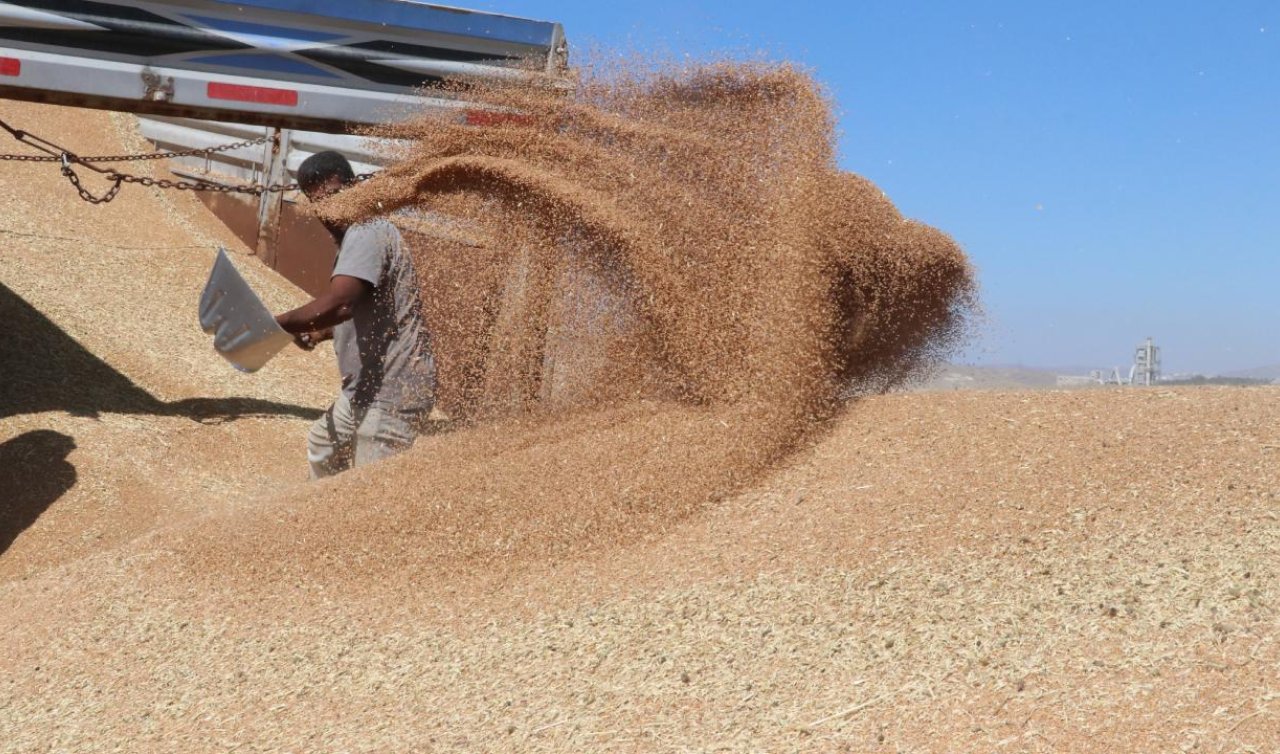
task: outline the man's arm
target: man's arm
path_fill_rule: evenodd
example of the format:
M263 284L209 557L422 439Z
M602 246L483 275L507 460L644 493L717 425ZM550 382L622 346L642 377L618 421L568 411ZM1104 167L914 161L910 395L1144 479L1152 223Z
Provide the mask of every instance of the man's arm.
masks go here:
M351 318L355 305L373 292L373 285L366 280L348 275L335 275L331 281L329 291L305 305L277 316L276 320L280 327L291 334L298 335L327 330Z

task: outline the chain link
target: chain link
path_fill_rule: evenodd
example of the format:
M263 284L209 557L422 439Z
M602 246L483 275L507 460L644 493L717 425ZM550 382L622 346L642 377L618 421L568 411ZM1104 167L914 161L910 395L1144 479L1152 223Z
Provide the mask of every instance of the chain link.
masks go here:
M257 196L267 193L287 192L297 190L299 186L295 183L262 185L258 184L225 184L201 180L190 181L184 180L157 179L146 176L136 176L112 170L107 172L108 177L122 182L163 189L195 191L206 191L218 193L243 193Z
M80 156L68 153L76 162L89 163L141 161L183 157L209 157L215 154L264 144L271 140L272 136L268 135L253 139L205 148L179 151L169 151L137 154L94 156ZM0 154L0 161L35 162L62 162L62 155ZM17 132L25 136L25 132Z
M126 183L165 190L191 191L259 196L270 193L282 193L300 190L297 183L263 185L259 184L226 184L198 179L191 181L179 179L175 180L134 175L113 170L100 171L112 184L106 193L99 197L95 197L82 187L78 176L68 165L63 168L63 173L77 190L81 198L90 203L97 204L110 202L118 193L122 185ZM375 177L375 173L364 173L356 176L356 182L363 182Z
M109 168L98 167L95 163L155 160L188 156L209 157L217 153L264 144L278 137L272 135L213 147L172 152L160 152L124 155L80 157L44 139L12 127L0 119L0 126L18 141L46 153L42 155L0 154L0 161L61 163L61 172L76 190L81 199L94 205L108 203L116 197L125 183L166 190L194 191L261 196L267 193L281 193L299 190L297 183L261 185L256 183L242 184L226 184L198 179L190 181L181 179L175 180L134 175ZM111 183L105 194L96 196L84 187L72 166L76 163L102 175ZM366 173L355 176L358 183L372 178L375 174Z
M96 197L82 186L78 175L65 163L62 173L76 189L81 199L92 204L103 204L112 201L119 192L122 184L122 178L116 178L106 193L101 196Z

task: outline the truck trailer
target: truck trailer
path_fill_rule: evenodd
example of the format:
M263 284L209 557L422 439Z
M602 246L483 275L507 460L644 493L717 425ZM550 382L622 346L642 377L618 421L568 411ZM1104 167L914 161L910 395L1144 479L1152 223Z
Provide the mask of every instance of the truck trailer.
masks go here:
M402 0L171 0L164 2L105 0L11 0L0 3L0 97L162 116L172 116L335 133L357 126L383 122L426 107L463 108L467 106L438 88L448 78L498 79L519 75L559 77L567 67L567 49L561 24Z

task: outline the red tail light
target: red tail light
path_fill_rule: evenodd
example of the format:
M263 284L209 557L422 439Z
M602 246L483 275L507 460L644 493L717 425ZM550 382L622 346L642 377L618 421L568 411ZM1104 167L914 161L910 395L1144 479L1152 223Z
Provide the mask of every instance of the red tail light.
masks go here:
M209 82L207 89L207 96L212 99L228 100L286 106L297 106L299 97L297 91L264 87L239 85L215 82Z

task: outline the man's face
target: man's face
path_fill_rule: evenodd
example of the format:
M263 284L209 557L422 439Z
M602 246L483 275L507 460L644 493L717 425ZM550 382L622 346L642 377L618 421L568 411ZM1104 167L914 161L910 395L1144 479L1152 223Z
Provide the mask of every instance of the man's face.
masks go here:
M329 179L315 186L301 187L303 193L311 203L318 202L338 192L344 187L340 178L332 175ZM346 226L321 217L321 222L324 226L339 242L345 233Z
M340 191L343 187L341 179L336 176L331 176L325 181L315 186L307 187L302 187L302 191L309 201L314 202L318 202Z

